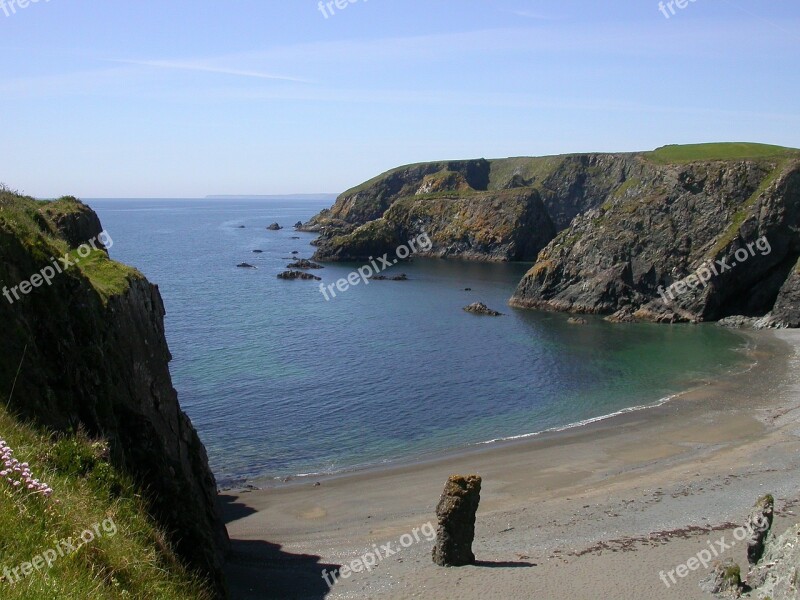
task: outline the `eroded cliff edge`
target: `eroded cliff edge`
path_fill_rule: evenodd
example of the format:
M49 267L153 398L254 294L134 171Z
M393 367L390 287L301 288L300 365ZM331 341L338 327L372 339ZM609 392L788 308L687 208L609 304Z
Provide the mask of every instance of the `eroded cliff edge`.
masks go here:
M156 519L170 534L177 551L191 567L206 575L221 598L225 593L222 567L229 540L218 509L216 485L204 448L188 417L181 411L168 368L171 359L164 333L164 307L158 290L137 271L109 260L102 248L81 259L75 248L101 234L99 218L87 207L71 197L47 204L0 190L0 281L10 289L66 255L79 262L54 276L50 285L41 285L13 302L0 297L0 318L5 328L0 341L0 384L6 397L13 386L9 408L19 416L59 433L83 429L90 435L108 439L113 461L137 479Z
M322 261L361 261L388 251L426 231L434 244L424 255L498 261L507 260L536 261L509 302L515 307L607 315L613 320L645 320L661 322L695 322L721 319L730 316L767 317L761 325L800 327L800 150L763 145L738 143L664 147L652 152L620 154L591 154L428 163L397 168L340 195L333 207L316 216L303 228L320 233L316 258ZM708 281L685 290L683 285L706 264L717 270Z

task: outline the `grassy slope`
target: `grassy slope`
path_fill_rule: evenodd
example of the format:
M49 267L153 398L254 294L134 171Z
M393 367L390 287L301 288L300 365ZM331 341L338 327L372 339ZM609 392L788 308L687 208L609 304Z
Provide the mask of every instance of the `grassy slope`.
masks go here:
M146 512L135 485L105 460L106 448L103 442L89 440L79 434L57 439L17 421L0 407L0 434L14 451L15 458L30 465L35 477L47 482L55 491L49 499L10 487L4 479L0 481L0 569L8 568L12 582L4 574L0 583L0 597L7 600L138 598L193 599L207 597L201 585L183 569L159 530ZM50 568L44 567L21 579L10 571L48 550L58 548L59 541L72 539L74 546L84 531L105 520L108 530L98 529L104 534L70 554L57 558Z
M191 599L208 597L201 584L183 568L166 541L166 537L147 513L138 487L105 459L106 451L104 442L89 440L79 433L58 439L19 421L5 411L10 390L2 390L0 397L0 435L14 451L14 458L30 464L35 477L48 483L55 490L50 500L12 489L4 478L0 478L0 598L7 600L136 598ZM39 264L48 264L51 256L78 255L53 229L49 215L74 211L77 205L69 199L47 204L14 193L0 186L0 229L13 233ZM56 560L52 567L34 572L18 582L9 581L2 569L12 569L57 546L58 541L77 537L84 531L110 517L117 526L117 535L100 537L71 554ZM112 261L101 251L94 251L70 271L89 280L104 300L127 289L131 279L141 277L138 271Z

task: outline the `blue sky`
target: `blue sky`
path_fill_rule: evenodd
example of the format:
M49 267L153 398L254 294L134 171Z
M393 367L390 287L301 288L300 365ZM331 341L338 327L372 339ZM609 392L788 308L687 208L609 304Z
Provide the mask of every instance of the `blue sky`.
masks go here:
M136 1L48 0L9 10L9 0L0 9L0 182L41 198L69 194L85 197L197 197L212 194L265 194L338 192L399 164L442 159L650 149L664 144L709 141L755 141L800 147L800 5L794 0L695 0L666 19L655 0L359 0L324 17L316 0Z

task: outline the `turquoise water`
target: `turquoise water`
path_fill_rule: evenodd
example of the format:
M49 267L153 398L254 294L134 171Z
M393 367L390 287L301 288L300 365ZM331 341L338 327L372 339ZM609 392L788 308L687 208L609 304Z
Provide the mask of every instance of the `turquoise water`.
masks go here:
M160 287L167 310L167 336L174 359L171 369L183 408L190 415L208 449L211 464L221 486L235 484L248 478L334 472L557 428L637 406L653 404L701 380L718 377L743 361L741 336L714 326L611 325L595 318L586 326L569 325L564 315L511 309L505 304L529 265L476 263L420 259L393 267L387 274L408 273L409 282L378 281L354 287L326 303L315 282L277 280L296 250L300 257L311 257L313 235L293 232L291 224L309 218L327 205L319 201L229 200L89 200L114 242L111 257L136 266ZM316 272L327 285L346 275L359 265L337 264ZM507 314L500 318L479 317L460 310L476 300ZM287 228L276 233L264 229L275 220ZM257 270L235 268L242 261L258 266Z

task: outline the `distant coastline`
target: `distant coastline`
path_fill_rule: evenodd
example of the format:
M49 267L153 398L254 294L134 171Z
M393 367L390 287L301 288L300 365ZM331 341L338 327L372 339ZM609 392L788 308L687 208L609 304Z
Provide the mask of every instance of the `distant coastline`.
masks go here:
M271 199L294 200L316 200L321 201L336 200L339 194L333 193L322 193L318 194L313 194L261 195L206 195L206 199L224 200L228 199L232 200L247 199Z

